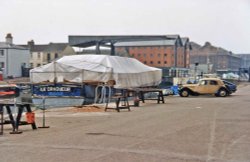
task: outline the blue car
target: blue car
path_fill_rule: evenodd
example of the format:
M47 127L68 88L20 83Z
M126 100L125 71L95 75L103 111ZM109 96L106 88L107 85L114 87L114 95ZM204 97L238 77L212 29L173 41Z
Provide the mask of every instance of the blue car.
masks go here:
M237 85L231 82L224 80L223 81L224 83L230 92L230 94L236 92L237 90Z

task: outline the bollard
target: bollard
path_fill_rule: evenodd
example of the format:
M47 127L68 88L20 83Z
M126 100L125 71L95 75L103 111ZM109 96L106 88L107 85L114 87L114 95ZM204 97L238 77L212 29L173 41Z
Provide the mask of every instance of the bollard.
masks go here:
M139 107L140 100L138 99L140 98L136 98L135 100L134 98L134 105L135 107Z

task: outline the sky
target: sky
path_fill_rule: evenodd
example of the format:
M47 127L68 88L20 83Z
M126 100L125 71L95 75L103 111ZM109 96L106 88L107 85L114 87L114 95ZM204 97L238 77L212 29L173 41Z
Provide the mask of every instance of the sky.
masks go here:
M189 37L190 40L202 45L207 41L215 46L223 48L234 53L250 53L250 0L0 0L0 41L5 41L5 37L7 33L12 33L14 44L26 44L27 41L34 40L36 44L45 44L51 42L68 42L68 35L155 35L179 34L182 37Z

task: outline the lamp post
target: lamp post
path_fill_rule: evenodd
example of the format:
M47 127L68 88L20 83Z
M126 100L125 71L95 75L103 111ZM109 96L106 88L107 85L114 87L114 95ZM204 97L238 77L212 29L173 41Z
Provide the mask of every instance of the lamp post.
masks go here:
M194 74L195 80L196 82L197 76L197 68L199 64L197 61L195 64L194 70Z
M248 82L250 82L250 68L249 66L248 73Z

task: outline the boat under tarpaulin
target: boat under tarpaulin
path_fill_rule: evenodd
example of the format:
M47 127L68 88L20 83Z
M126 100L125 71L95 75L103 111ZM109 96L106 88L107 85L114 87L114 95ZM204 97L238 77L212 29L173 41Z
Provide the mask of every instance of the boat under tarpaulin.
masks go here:
M160 69L148 66L133 58L121 57L117 56L99 55L95 55L89 54L87 55L77 55L65 56L51 63L35 68L30 71L30 78L32 83L38 83L55 82L59 83L66 82L76 83L93 82L101 82L106 83L110 81L115 81L114 88L128 88L135 87L154 86L158 85L161 81L162 75L162 70Z

